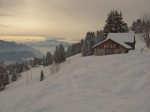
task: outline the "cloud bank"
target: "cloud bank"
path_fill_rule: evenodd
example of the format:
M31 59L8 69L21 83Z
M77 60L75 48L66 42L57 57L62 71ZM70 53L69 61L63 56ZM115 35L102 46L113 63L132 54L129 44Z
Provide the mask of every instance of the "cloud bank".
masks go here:
M125 21L130 25L131 25L132 21L136 19L141 15L150 11L149 4L150 6L150 1L148 0L0 0L0 34L11 35L24 35L43 36L47 36L60 37L68 39L72 39L77 40L84 37L85 33L90 30L98 30L102 28L104 26L107 15L110 11L110 10L115 9L121 10L123 12L124 20ZM3 25L7 26L7 28L3 26ZM9 25L10 27L9 29L8 27Z

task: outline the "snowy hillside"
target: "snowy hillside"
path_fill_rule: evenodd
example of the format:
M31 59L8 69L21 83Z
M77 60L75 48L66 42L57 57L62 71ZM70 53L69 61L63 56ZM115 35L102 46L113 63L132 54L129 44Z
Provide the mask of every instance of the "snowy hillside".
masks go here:
M79 54L75 56L70 59L70 65L68 60L64 63L59 66L60 70L57 74L53 75L49 72L49 67L44 68L42 67L35 68L29 71L28 72L29 81L27 87L27 72L22 74L22 78L18 81L8 86L4 91L0 92L0 112L150 112L150 53L145 51L141 53L140 49L145 47L144 43L139 39L139 36L137 36L136 41L137 41L136 50L131 52L127 54L114 55L104 56L94 56L82 58ZM46 79L42 82L39 81L40 75L40 70L43 70L46 77ZM30 76L32 72L32 77Z

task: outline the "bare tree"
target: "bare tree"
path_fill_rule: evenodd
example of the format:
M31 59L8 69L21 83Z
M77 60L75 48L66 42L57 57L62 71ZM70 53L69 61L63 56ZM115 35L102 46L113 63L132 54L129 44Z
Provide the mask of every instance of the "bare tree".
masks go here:
M150 34L149 30L144 30L142 35L142 39L145 43L149 50L150 46L150 35L148 34Z

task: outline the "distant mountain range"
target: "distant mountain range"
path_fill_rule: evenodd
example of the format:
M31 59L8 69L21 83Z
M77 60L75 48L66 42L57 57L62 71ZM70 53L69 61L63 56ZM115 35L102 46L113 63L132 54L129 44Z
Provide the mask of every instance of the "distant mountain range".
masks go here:
M52 54L54 53L56 46L60 45L58 44L63 44L66 51L67 49L72 43L70 42L64 41L66 40L63 41L55 39L54 39L49 38L45 41L34 43L25 43L25 45L29 46L37 50L38 50L44 54L42 55L46 55L46 53L50 51Z
M1 40L0 41L0 62L9 62L7 63L12 62L19 62L17 63L22 62L25 60L26 60L36 57L42 57L42 53L40 51L36 50L35 49L30 47L26 45L20 44L18 44L14 42L9 42Z

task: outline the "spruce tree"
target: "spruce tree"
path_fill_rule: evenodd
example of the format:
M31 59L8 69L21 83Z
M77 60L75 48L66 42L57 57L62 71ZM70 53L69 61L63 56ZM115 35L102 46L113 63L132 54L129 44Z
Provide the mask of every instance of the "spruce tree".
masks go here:
M37 64L37 58L34 58L33 62L33 66L34 68Z
M95 36L94 32L88 32L83 43L82 49L81 54L82 52L82 56L90 56L94 54L94 49L92 48L95 43Z
M72 56L72 45L70 45L67 50L66 55L67 58Z
M128 28L127 23L124 22L123 19L121 11L120 13L116 10L117 11L112 10L109 14L107 19L106 22L104 29L105 36L107 36L109 32L110 33L115 33L128 32L129 31Z
M6 75L5 83L7 86L10 82L9 81L9 76L7 72Z
M5 71L4 67L0 65L0 91L5 89Z
M99 43L100 42L105 39L105 38L104 34L102 30L98 31L97 31L95 40L95 44Z
M41 69L40 80L41 81L45 80L44 79L44 74L42 70Z
M148 19L147 21L145 20L137 19L137 21L133 21L132 27L132 31L135 31L137 33L143 33L144 30L149 30L150 28L150 21Z
M84 40L82 39L80 42L76 43L73 44L69 46L66 52L66 57L68 57L81 53L81 51L83 44Z
M56 63L60 63L61 61L60 52L59 51L59 47L57 45L54 53L54 62Z
M143 31L142 25L142 21L143 20L139 19L137 21L137 33L142 33Z
M137 22L133 21L132 26L132 31L136 31L136 23Z
M52 56L51 52L48 52L46 56L46 66L53 64L52 63Z
M66 60L66 55L65 50L63 44L61 44L59 45L59 49L60 61L62 62Z
M17 76L16 72L14 72L12 78L12 82L17 81Z
M84 41L84 39L81 39L80 44L82 45L80 47L82 48ZM81 52L81 49L80 50Z
M43 66L46 66L46 59L44 55L43 58Z
M89 37L89 42L88 47L89 51L87 55L90 56L94 54L94 49L92 48L95 43L95 36L94 32L92 32L90 38Z

